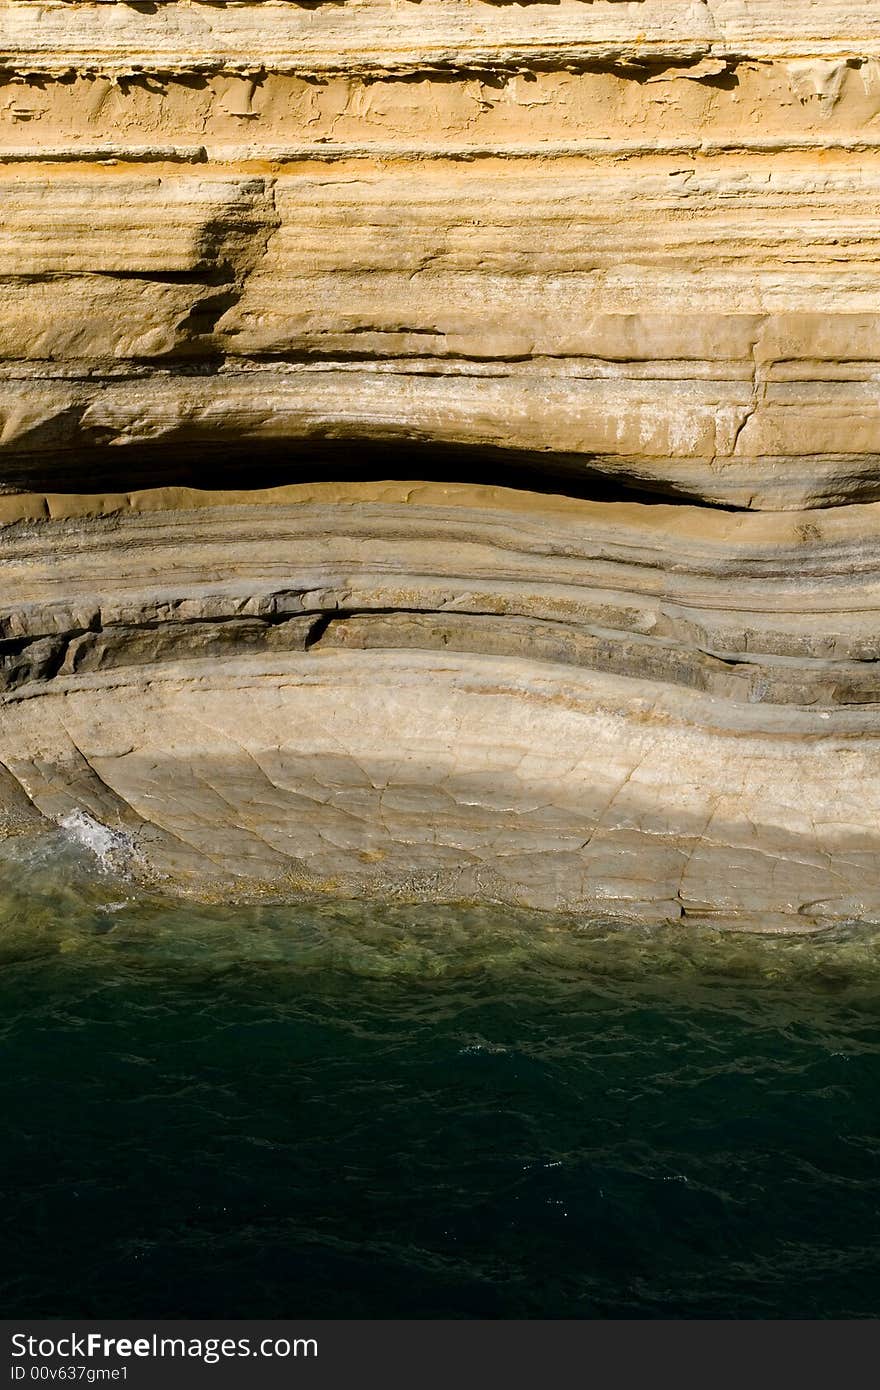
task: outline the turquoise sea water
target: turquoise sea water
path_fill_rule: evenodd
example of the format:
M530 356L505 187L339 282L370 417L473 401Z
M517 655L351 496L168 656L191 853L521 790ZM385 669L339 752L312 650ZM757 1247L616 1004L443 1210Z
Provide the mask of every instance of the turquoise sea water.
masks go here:
M327 901L295 906L201 907L138 895L61 835L0 846L0 1018L3 1138L0 1154L0 1289L5 1316L859 1317L879 1315L878 1216L880 1209L880 934L855 925L818 939L742 938L695 927L641 931L490 907L383 906Z

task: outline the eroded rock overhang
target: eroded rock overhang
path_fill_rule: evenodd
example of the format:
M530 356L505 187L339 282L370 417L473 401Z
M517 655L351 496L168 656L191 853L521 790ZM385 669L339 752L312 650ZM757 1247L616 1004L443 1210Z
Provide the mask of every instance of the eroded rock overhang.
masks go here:
M509 900L655 916L716 913L738 922L805 924L880 913L877 636L880 463L878 336L880 29L869 3L674 2L507 4L468 0L129 5L125 3L0 3L0 278L0 546L5 585L0 625L0 754L7 830L80 810L128 831L154 868L194 887L317 887Z

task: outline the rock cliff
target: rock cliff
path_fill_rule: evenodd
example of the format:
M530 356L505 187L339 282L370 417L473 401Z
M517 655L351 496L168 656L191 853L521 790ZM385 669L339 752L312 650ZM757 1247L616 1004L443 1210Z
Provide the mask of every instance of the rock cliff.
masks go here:
M515 4L492 0L255 0L251 3L0 0L0 573L0 818L7 834L81 813L124 833L142 869L199 892L333 890L503 900L656 919L686 915L784 929L880 915L880 19L867 0L591 0Z

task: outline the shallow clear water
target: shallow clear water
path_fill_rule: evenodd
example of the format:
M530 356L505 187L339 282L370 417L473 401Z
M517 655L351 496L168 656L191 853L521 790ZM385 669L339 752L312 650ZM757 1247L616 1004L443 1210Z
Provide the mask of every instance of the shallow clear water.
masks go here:
M385 906L324 901L292 907L207 908L139 896L62 835L0 846L0 1023L3 1115L0 1292L6 1316L843 1317L880 1315L878 1079L880 1048L880 934L854 926L817 939L744 938L693 928L636 931L503 909Z

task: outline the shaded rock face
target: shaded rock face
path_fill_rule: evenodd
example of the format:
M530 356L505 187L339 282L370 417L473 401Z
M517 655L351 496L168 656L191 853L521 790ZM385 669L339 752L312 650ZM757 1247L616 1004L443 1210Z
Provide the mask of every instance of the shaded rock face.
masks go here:
M195 891L337 891L480 898L653 918L708 914L736 924L791 927L880 914L880 407L878 403L880 30L871 3L760 0L572 0L514 5L477 0L121 4L0 0L0 567L0 823L9 832L82 813L128 834L142 868Z

